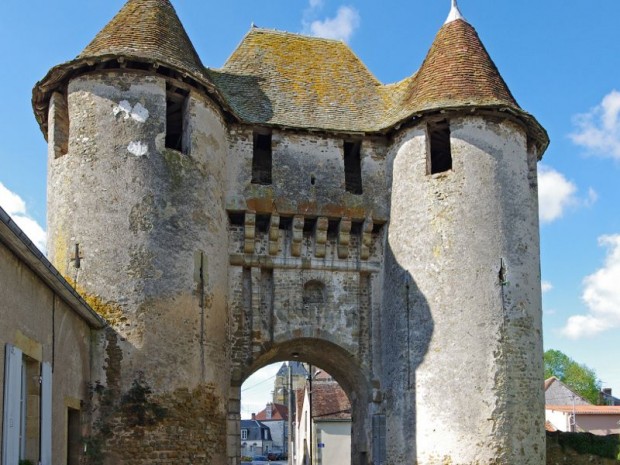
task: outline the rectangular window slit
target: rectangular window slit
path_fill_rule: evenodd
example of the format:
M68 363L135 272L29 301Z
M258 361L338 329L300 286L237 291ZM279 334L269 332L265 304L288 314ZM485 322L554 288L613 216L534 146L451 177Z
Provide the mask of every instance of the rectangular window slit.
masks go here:
M252 176L251 183L257 184L268 185L272 184L272 140L271 133L260 133L255 131L253 134L253 148L252 171Z
M258 214L256 216L256 228L257 232L262 233L264 234L268 232L270 223L270 215Z
M428 168L427 170L428 174L433 174L445 172L452 169L452 161L450 137L450 128L448 120L442 120L433 123L429 123L427 127L427 131L429 151L429 156L427 164Z
M58 92L54 92L50 100L50 118L48 130L49 134L48 139L53 148L55 158L58 158L68 153L69 135L69 119L67 99L66 96Z
M362 184L361 161L361 141L346 141L343 143L344 153L345 183L345 188L347 192L358 195L362 194Z
M184 136L186 128L186 112L189 93L185 90L177 88L167 83L166 98L166 135L165 144L166 148L176 150L187 154L187 148L184 142Z

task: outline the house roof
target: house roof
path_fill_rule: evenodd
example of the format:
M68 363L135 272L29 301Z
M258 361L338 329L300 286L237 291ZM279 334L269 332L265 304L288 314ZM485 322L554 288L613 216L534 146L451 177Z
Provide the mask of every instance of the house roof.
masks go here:
M371 131L379 129L382 123L379 117L383 112L383 103L377 89L381 84L344 42L252 27L221 70L211 72L212 79L222 91L236 114L247 122L313 129L318 128L339 131Z
M321 382L312 384L312 416L315 421L336 420L351 420L351 405L349 400L342 388L335 382Z
M85 321L92 328L100 329L106 326L105 320L94 311L71 285L38 249L5 211L0 206L0 243L4 244L10 250L44 282L55 293L68 304L71 309Z
M255 415L256 420L263 421L280 421L288 419L288 409L285 405L277 403L270 403L261 411ZM268 410L271 410L270 416Z
M553 376L549 378L547 378L544 382L544 390L547 391L552 384L556 381L560 381L554 376Z
M246 440L265 440L264 437L263 431L266 430L268 431L268 441L272 441L271 432L268 426L261 422L256 420L240 420L240 428L247 430L247 436Z
M581 415L620 415L620 406L589 405L546 405L544 409L549 410L571 413L574 412Z
M383 85L344 42L260 28L252 27L221 69L208 69L203 66L169 0L128 0L124 7L75 60L53 68L33 89L33 106L42 130L46 133L49 98L55 89L61 89L72 76L92 69L92 64L117 59L163 65L191 78L198 84L205 87L229 114L245 123L340 132L386 132L407 121L429 112L478 109L506 114L522 122L542 155L549 142L547 133L534 118L519 107L480 40L474 28L461 18L447 22L439 31L427 56L418 72L395 84Z
M544 385L545 396L546 404L551 405L556 405L566 403L584 405L591 405L591 403L568 386L556 377L551 377L545 380ZM553 385L554 389L550 391L550 390Z
M545 423L545 430L548 432L554 432L558 431L557 429L551 422L547 420Z

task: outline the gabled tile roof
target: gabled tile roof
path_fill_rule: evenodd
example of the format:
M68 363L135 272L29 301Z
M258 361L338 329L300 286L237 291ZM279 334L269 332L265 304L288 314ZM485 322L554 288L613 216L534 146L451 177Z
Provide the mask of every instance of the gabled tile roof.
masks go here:
M282 404L276 403L272 403L267 405L267 407L255 415L256 420L263 421L269 421L288 420L288 408ZM272 410L270 416L268 410L268 409Z
M555 381L559 381L555 376L551 376L553 377L547 378L544 382L544 389L545 391L549 389L549 388Z
M347 396L337 382L329 382L315 382L312 386L312 416L315 421L336 420L351 420L351 404Z
M177 68L201 74L205 69L173 7L169 0L129 0L110 22L102 29L78 57L83 58L111 55L147 58L164 63L173 65Z
M556 427L549 421L547 420L545 423L545 430L548 432L556 432L558 431Z
M247 436L246 440L263 440L272 441L271 431L268 426L261 422L256 420L240 420L240 429L244 429L247 430ZM267 439L265 439L264 431L268 431Z
M303 36L291 33L252 27L220 71L211 71L211 78L222 91L237 115L248 122L272 124L292 127L328 129L342 131L361 131L377 129L376 111L381 111L383 104L377 90L381 84L344 42L334 40Z

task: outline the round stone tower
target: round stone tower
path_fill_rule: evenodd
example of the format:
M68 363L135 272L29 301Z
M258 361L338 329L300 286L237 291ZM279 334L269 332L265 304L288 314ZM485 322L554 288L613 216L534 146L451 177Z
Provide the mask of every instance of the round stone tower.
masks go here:
M545 464L544 401L541 385L542 367L541 308L536 162L548 143L546 134L536 121L519 107L485 49L473 27L464 20L454 2L450 16L438 34L420 70L408 82L407 103L417 110L411 125L398 131L389 159L391 178L391 208L386 253L382 333L391 335L390 340L382 339L388 434L393 438L388 444L388 463L450 464Z
M35 88L33 101L39 122L47 133L49 145L48 220L50 259L111 325L98 342L102 354L94 364L92 406L94 426L89 437L90 454L104 453L110 463L170 463L173 458L186 463L225 464L224 449L230 361L227 340L227 218L223 200L227 138L221 107L192 45L169 0L130 0L75 60L53 68Z

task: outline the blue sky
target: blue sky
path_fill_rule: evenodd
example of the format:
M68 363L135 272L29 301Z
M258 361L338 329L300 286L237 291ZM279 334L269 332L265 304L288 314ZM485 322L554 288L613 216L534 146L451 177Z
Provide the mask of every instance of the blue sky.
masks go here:
M545 348L556 348L594 369L605 385L620 394L619 332L620 328L620 83L620 49L616 28L620 9L619 0L599 0L595 2L460 0L460 7L466 19L474 26L520 105L538 118L550 133L551 145L540 164L542 272L546 290L543 297ZM0 79L4 108L0 115L0 201L37 243L45 242L46 145L32 114L30 103L32 86L54 65L74 58L123 5L124 0L58 0L54 2L35 0L28 2L3 2L0 18ZM418 69L435 35L448 14L450 0L369 1L311 0L231 0L224 2L178 0L173 3L205 66L220 67L253 23L263 27L344 39L382 83L396 82Z

